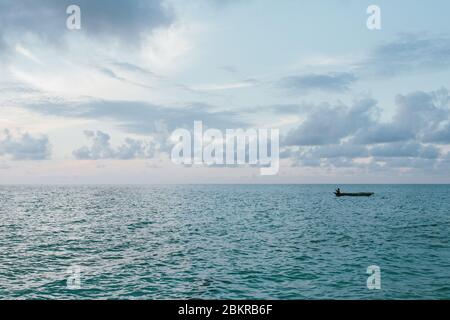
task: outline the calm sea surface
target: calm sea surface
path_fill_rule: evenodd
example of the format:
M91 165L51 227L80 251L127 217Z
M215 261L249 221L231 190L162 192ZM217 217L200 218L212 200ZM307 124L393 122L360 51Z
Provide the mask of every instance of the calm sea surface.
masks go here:
M337 198L331 193L335 186L317 185L207 185L195 186L0 186L0 298L65 299L205 299L209 298L304 299L415 299L419 298L450 299L450 185L399 185L341 186L342 191L374 191L375 195L369 198ZM374 264L381 268L381 290L368 290L366 268ZM75 266L80 268L80 290L67 288L68 269L77 270Z

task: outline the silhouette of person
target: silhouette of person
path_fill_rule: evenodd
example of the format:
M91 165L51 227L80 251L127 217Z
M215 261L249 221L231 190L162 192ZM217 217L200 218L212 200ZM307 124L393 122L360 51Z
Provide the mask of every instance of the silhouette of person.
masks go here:
M337 188L336 190L336 194L340 194L341 192L340 193L340 188Z

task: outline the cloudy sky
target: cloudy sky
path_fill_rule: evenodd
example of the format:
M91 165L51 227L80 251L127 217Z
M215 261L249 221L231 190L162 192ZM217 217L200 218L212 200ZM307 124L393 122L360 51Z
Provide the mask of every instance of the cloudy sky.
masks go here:
M45 183L387 183L450 183L450 25L448 21L450 2L442 0L429 2L344 0L323 1L265 0L116 0L0 0L0 184ZM279 128L281 135L281 167L278 176L261 177L258 168L240 167L178 167L170 161L170 133L179 128L192 129L196 119L211 128ZM81 30L66 29L66 7L76 3L81 9ZM381 30L368 30L366 7L376 3L381 9Z

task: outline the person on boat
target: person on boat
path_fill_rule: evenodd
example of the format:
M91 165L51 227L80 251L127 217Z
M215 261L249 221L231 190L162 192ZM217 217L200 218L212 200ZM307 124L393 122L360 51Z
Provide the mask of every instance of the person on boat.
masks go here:
M340 194L341 192L340 193L340 188L338 188L335 190L336 194Z

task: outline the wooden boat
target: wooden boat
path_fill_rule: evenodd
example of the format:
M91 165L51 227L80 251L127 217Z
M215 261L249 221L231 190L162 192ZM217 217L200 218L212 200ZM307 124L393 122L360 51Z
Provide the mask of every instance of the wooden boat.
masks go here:
M346 196L366 196L368 197L373 195L375 193L371 192L367 192L351 193L347 193L339 192L341 193L334 192L334 193L337 197Z

